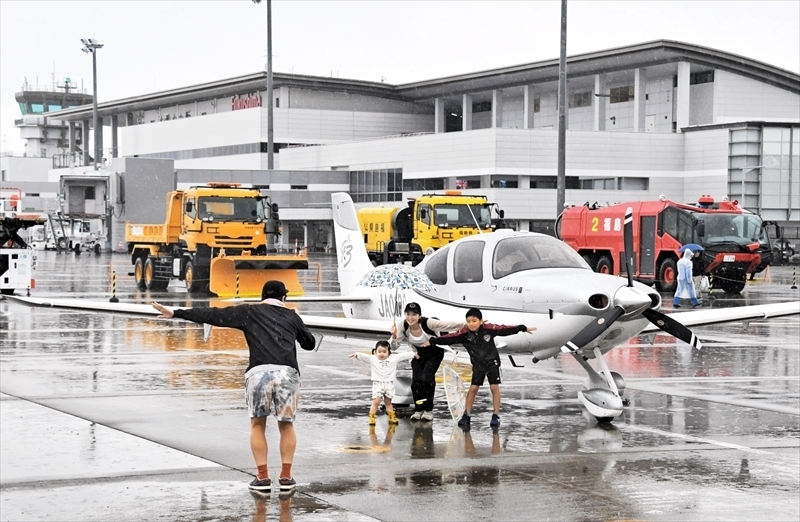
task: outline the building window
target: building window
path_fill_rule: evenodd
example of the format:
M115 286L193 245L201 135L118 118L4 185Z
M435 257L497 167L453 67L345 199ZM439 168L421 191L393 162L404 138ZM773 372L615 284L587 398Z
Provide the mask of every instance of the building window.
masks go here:
M557 189L557 176L531 176L529 182L529 188L534 189ZM581 182L578 176L566 176L565 182L565 189L581 189Z
M762 160L762 133L760 128L743 128L730 130L729 145L728 195L731 200L737 200L746 208L758 208L760 187L759 178L761 167L766 165Z
M350 192L354 202L380 202L401 201L403 187L402 168L387 168L385 169L377 169L350 171Z
M94 200L95 198L95 188L94 186L84 187L84 199L87 200Z
M494 178L494 176L491 180L491 188L518 188L518 181L516 177L512 178Z
M290 185L290 189L293 190L308 190L308 186L306 185Z
M444 190L444 179L407 179L403 181L403 191L439 191Z
M702 84L707 83L714 83L714 71L712 70L710 71L698 72L690 74L690 85Z
M610 89L610 103L621 103L630 101L634 99L635 89L633 85L627 85L629 86L615 87Z
M620 190L649 190L649 178L641 177L619 177L618 180L618 186Z
M472 104L472 113L489 112L492 110L492 101L485 101L483 102L477 102Z
M539 113L540 111L541 99L539 98L535 98L534 101L534 107L533 112L535 113Z
M580 180L580 189L589 190L649 190L649 178L639 177L617 177L615 178L597 178Z
M569 108L591 107L592 103L592 92L590 91L583 92L573 93L569 100Z
M455 188L459 190L474 189L481 188L481 182L480 177L466 177L457 179Z

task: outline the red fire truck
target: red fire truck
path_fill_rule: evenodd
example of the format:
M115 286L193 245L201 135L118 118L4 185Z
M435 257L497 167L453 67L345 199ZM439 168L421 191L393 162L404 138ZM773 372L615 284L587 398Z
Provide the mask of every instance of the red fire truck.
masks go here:
M676 289L677 262L680 258L679 250L682 245L693 243L703 246L702 261L704 273L711 276L712 288L720 288L728 293L740 293L745 286L747 275L763 271L773 258L767 226L775 226L776 237L780 237L780 229L775 221L763 222L761 217L740 207L737 202L722 201L717 203L710 196L702 196L696 204L682 204L662 197L658 200L624 203L601 207L591 205L567 207L556 220L556 235L578 252L597 273L624 274L623 223L626 209L630 207L633 213L634 258L633 278L647 284L655 283L661 291L672 292Z

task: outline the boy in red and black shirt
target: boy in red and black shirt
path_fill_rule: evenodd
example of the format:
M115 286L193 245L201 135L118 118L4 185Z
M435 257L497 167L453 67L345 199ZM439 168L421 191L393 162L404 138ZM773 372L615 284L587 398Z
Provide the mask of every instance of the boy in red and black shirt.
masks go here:
M467 431L470 427L470 416L476 394L485 379L489 381L493 405L493 413L490 425L493 429L498 428L500 423L499 414L501 399L499 386L501 382L500 373L500 358L494 340L495 336L507 336L523 332L531 332L537 329L523 325L514 326L496 325L483 321L481 311L476 308L470 308L466 314L466 320L467 326L453 333L439 337L433 337L429 340L430 346L462 344L469 354L473 370L471 383L466 400L465 414L458 422L458 426Z

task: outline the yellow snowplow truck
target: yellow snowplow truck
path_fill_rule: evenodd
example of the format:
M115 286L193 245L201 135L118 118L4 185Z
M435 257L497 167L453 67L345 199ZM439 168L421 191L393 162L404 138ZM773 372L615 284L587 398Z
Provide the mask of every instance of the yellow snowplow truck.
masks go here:
M362 208L358 210L358 217L367 250L374 265L409 262L415 266L428 253L436 250L462 237L492 231L497 228L505 228L504 213L495 203L489 203L485 195L462 195L461 191L445 191L445 194L427 194L415 199L409 199L407 207ZM497 218L492 218L492 208L496 211Z
M309 268L305 251L298 255L272 253L279 225L277 204L273 204L255 188L244 188L232 183L209 183L182 191L168 192L166 199L167 216L165 224L126 224L127 251L131 256L135 281L140 290L164 291L171 279L183 280L190 293L208 291L220 297L260 297L263 284L268 280L275 279L284 282L290 295L302 295L304 291L298 279L297 270Z

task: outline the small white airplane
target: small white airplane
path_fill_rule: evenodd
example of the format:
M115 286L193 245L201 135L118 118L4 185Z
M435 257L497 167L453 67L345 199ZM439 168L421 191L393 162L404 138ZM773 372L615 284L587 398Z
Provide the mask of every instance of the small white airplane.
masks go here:
M588 412L602 422L611 421L623 412L625 379L607 367L603 354L639 334L662 330L700 349L701 343L687 327L800 314L800 301L712 310L696 310L670 315L661 312L661 296L652 288L625 278L595 273L576 252L557 239L542 234L504 230L463 238L427 256L416 268L432 281L433 290L362 286L360 282L373 271L385 268L373 267L367 255L354 204L347 193L334 193L332 201L341 297L289 297L286 301L341 301L345 318L302 315L304 322L316 333L355 338L386 339L392 322L402 322L402 312L407 302L419 302L426 317L461 320L470 307L482 309L484 319L496 324L536 326L537 331L501 338L497 348L517 367L514 356L530 355L534 363L566 353L573 357L589 375L577 396ZM123 312L153 316L159 313L147 305L100 303L77 299L38 299L14 297L16 301L34 305ZM624 229L626 251L633 252L633 228L631 214L626 214ZM588 362L596 358L599 370Z
M602 354L640 334L662 330L700 349L701 343L688 327L742 320L800 314L800 301L717 310L692 311L670 316L661 312L661 296L653 289L632 280L593 272L583 258L562 242L547 235L502 229L489 234L475 235L463 238L429 255L416 267L432 281L433 292L416 289L400 290L362 286L358 284L373 268L365 248L354 205L348 193L332 194L334 223L338 257L338 277L343 298L351 300L342 306L346 319L336 319L336 327L325 329L335 335L349 328L361 331L368 329L367 321L379 321L384 335L389 321L402 314L406 302L414 301L420 304L425 316L460 320L471 306L481 309L485 320L498 324L536 326L536 331L497 339L499 352L517 366L513 355L531 355L534 363L564 353L572 355L589 376L577 396L589 413L601 421L610 421L623 412L624 377L608 368ZM624 236L627 252L634 251L631 210L625 215ZM319 328L327 326L304 315L305 324ZM599 371L589 364L589 359L597 359Z

